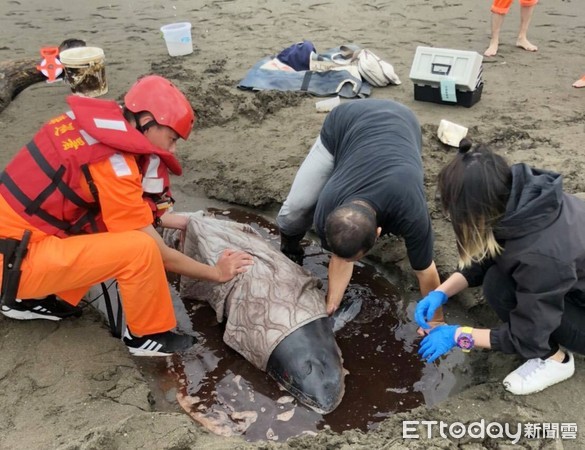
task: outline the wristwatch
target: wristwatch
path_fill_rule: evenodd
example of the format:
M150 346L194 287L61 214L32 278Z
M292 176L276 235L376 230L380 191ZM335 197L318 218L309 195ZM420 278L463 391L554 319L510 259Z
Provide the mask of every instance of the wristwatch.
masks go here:
M460 334L457 339L456 344L459 348L461 348L463 352L469 352L474 346L474 340L472 336L472 332L473 328L471 327L462 327L462 330Z

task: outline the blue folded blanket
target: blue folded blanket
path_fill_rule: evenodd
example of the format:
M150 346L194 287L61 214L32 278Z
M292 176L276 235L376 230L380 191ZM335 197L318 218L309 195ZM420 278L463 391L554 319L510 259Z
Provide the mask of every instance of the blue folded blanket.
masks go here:
M361 98L368 97L371 93L371 86L360 78L354 76L347 70L340 69L320 71L306 70L297 71L289 67L279 71L277 64L272 65L268 64L276 57L270 56L262 59L251 68L237 87L241 89L252 90L270 90L307 92L316 96L338 96L346 98L352 98L357 97ZM332 60L332 56L340 54L340 46L328 50L324 53L316 55L320 61Z

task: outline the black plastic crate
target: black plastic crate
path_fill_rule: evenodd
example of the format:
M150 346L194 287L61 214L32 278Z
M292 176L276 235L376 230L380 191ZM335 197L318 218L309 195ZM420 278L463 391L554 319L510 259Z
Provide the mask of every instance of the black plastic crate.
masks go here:
M483 88L483 83L480 83L474 91L461 91L457 89L456 92L457 102L448 102L442 100L440 87L435 87L428 85L422 85L414 84L414 100L423 101L449 105L457 105L467 107L471 107L480 100Z

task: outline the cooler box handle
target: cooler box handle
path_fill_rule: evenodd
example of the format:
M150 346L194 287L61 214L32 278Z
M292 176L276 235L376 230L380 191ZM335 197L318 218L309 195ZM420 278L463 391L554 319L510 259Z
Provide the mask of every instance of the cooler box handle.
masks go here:
M436 63L432 63L431 72L432 74L441 75L449 75L452 65L446 64Z

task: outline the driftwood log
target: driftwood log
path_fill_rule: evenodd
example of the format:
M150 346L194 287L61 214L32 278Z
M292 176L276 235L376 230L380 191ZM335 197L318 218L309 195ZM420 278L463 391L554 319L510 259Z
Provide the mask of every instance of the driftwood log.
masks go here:
M41 62L39 58L28 58L26 59L12 60L0 62L0 112L2 112L18 94L31 85L45 80L45 76L37 69L37 65ZM67 39L60 44L59 49L60 52L69 48L85 46L85 42L78 39Z

